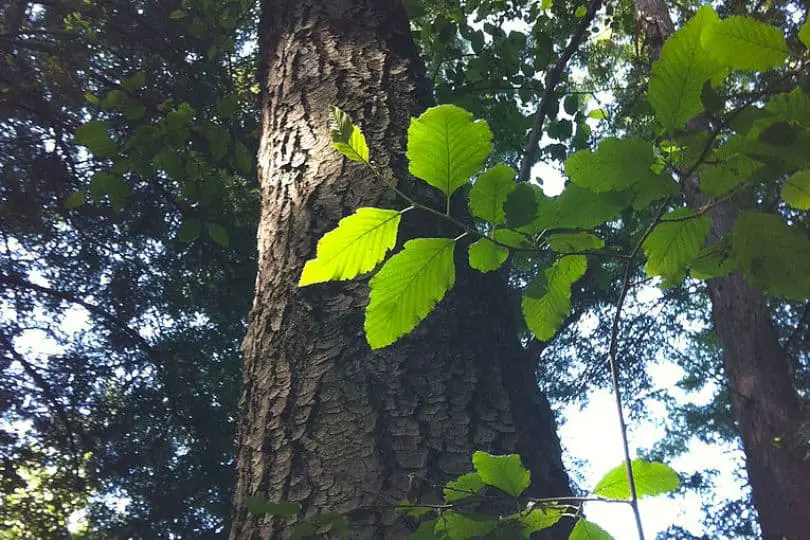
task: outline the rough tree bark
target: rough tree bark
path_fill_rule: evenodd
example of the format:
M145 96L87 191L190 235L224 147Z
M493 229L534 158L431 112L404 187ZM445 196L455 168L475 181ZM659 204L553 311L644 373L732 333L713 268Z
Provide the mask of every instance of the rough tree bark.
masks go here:
M423 70L410 35L409 25L399 0L265 0L261 26L263 104L259 167L262 207L258 238L259 268L249 330L243 346L245 359L233 539L284 537L283 523L250 515L243 504L250 495L301 503L305 515L327 509L349 514L353 538L406 538L404 523L395 520L391 507L407 496L429 497L435 486L471 469L471 453L478 449L499 453L519 452L532 473L535 495L569 494L568 478L563 469L553 416L546 400L537 391L532 368L517 341L502 281L469 271L460 259L455 289L411 336L382 351L370 351L361 329L368 288L362 281L300 288L296 286L305 261L313 256L318 238L357 207L396 204L390 193L360 165L348 162L329 146L327 106L339 105L362 127L377 165L418 197L419 185L407 179L405 136L410 117L420 114L431 101ZM411 212L406 216L411 234L436 235L435 225Z
M801 413L799 400L792 380L790 361L779 342L771 320L765 296L746 282L738 271L728 276L709 280L707 284L712 305L715 330L722 346L724 367L728 379L733 411L739 426L746 458L746 466L763 535L767 539L801 540L810 534L810 466L801 450L775 445L775 438L783 438L798 427ZM674 27L663 0L635 0L638 18L653 60L659 57L665 40L674 32ZM712 220L709 242L715 242L731 231L743 202L737 198L714 208L709 213ZM683 180L682 187L687 203L694 208L700 208L709 201L699 188L699 179L694 176ZM709 129L704 119L696 118L690 124L696 128Z

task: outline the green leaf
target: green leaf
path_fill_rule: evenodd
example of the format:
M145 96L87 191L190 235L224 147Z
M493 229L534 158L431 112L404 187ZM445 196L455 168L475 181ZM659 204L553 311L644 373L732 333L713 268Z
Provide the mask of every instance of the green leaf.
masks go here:
M789 178L782 187L781 194L782 198L792 207L801 210L810 210L810 168L796 173Z
M705 81L714 79L726 70L721 63L701 46L701 35L706 28L719 22L719 18L711 7L703 6L683 28L673 34L665 43L660 57L653 65L648 91L648 99L654 110L658 120L669 132L680 127L703 110L701 95Z
M510 229L499 229L493 232L493 239L500 243L513 248L530 248L533 244L524 234Z
M732 136L725 144L714 151L713 158L713 163L706 163L700 167L700 180L701 190L706 194L713 197L721 196L731 191L739 185L747 180L763 167L762 163L754 160L745 153L750 148L750 141L740 136Z
M227 119L233 116L238 107L238 96L235 94L228 94L221 98L217 105L217 115L223 119Z
M389 345L415 328L430 312L454 284L455 272L453 255L455 243L453 239L435 238L424 238L408 241L401 252L393 256L370 281L370 298L365 317L365 330L368 343L375 350Z
M245 502L245 506L249 512L255 515L268 515L280 517L289 517L296 516L300 509L299 503L285 502L278 502L268 501L257 495L248 498Z
M335 512L327 511L329 512L320 512L307 519L313 524L320 529L326 525L330 525L329 532L333 534L329 536L337 535L340 538L345 538L348 533L348 523L346 517L342 514Z
M400 515L404 515L416 518L420 517L431 512L432 508L425 506L416 506L406 498L399 503L395 509L395 514Z
M680 188L677 182L668 175L660 174L647 175L647 176L640 181L633 184L630 189L632 193L632 207L636 210L642 210L648 207L653 202L668 196L673 196L680 193Z
M530 473L523 465L519 455L515 454L497 456L481 451L477 451L473 454L472 461L474 466L481 479L485 484L493 486L514 497L518 496L530 485Z
M79 208L85 204L85 193L82 191L77 191L70 194L66 199L64 203L64 208L67 210L73 210Z
M810 241L802 232L789 226L777 215L754 212L741 212L733 229L732 238L733 250L741 270L748 281L754 285L772 294L792 299L803 299L810 296Z
M747 17L737 16L732 16L707 27L701 35L701 42L704 48L726 66L735 70L750 71L763 71L781 66L787 58L789 52L785 38L781 31L774 27Z
M212 124L207 126L204 132L206 138L208 142L210 152L215 161L218 161L222 159L228 151L230 143L230 132L222 126Z
M520 516L518 520L522 527L523 538L529 539L533 533L550 527L556 524L563 516L563 509L555 506L546 506L533 509L527 513Z
M580 517L569 536L569 540L613 540L613 537L606 531L596 524Z
M726 275L732 272L736 266L736 261L731 250L731 243L729 237L726 237L710 246L706 247L690 265L691 276L696 279L705 280Z
M548 237L547 242L551 249L559 253L569 253L580 252L597 249L604 247L604 241L600 238L592 234L585 232L579 232L577 233L561 233L552 235Z
M538 186L523 183L516 186L514 190L508 195L503 207L507 222L511 228L517 228L532 223L538 215L538 198L543 195Z
M683 208L666 214L643 243L643 249L647 257L647 262L645 269L648 275L663 275L668 283L682 278L688 265L697 258L704 246L710 227L710 220L707 216L694 217L694 211Z
M338 108L333 106L329 106L330 134L333 147L346 157L353 161L365 163L369 163L369 152L364 135L351 121L347 114Z
M299 283L300 287L322 282L348 280L373 269L395 245L401 214L395 210L372 208L359 208L355 213L341 220L336 228L324 235L318 243L316 258L306 262Z
M810 48L810 22L805 22L801 27L799 31L798 36L800 40L806 47Z
M562 257L543 273L537 275L524 293L521 304L523 314L528 327L539 340L548 340L553 337L570 311L571 286L584 275L587 267L586 257L582 255Z
M515 179L517 174L515 170L504 164L499 164L485 172L476 180L471 189L469 198L470 210L473 215L495 225L503 224L505 216L503 206L508 196L517 186Z
M451 503L471 496L478 493L485 485L478 472L471 472L461 476L454 480L447 483L443 490L446 503Z
M131 190L130 186L124 180L121 176L104 172L98 172L93 177L89 185L89 190L95 202L101 201L103 194L108 197L113 210L117 212L121 210L125 201Z
M509 250L492 242L490 239L482 238L469 246L468 250L470 266L474 269L484 273L496 270L505 262L509 254Z
M788 93L781 93L771 97L765 107L765 112L770 113L773 117L759 123L766 125L775 120L779 120L804 127L810 125L810 98L801 88L797 87Z
M440 534L446 534L451 540L466 540L470 538L482 536L486 535L495 529L498 524L497 520L476 518L458 513L453 511L445 511L438 519L435 526L435 533Z
M108 157L116 153L117 148L115 143L109 136L105 122L97 120L92 120L76 128L75 142L86 147L97 157L100 158Z
M317 527L307 520L303 521L300 521L292 526L290 533L290 540L318 539Z
M178 9L173 11L172 11L169 16L170 20L181 20L186 17L186 12L182 10Z
M178 231L178 241L189 243L195 241L199 236L202 229L202 225L199 219L193 218L185 218L182 224Z
M128 90L133 91L141 88L146 85L146 77L145 72L141 71L137 71L129 77L125 79L121 82L121 86Z
M585 16L587 13L587 8L584 6L579 6L575 11L575 15L577 18L581 18Z
M442 105L428 109L418 118L412 119L408 133L407 156L410 161L409 169L412 174L439 189L448 196L468 181L470 177L479 171L485 160L492 150L492 133L485 121L473 121L472 114L454 105Z
M222 247L228 247L229 243L229 234L227 230L222 226L218 224L209 222L210 223L206 223L206 229L210 238L216 243Z
M667 465L659 462L648 462L641 459L636 459L631 462L637 497L653 496L676 491L680 485L680 479L675 471ZM623 462L606 473L593 490L594 495L613 499L630 500L630 489L625 465Z
M623 190L637 182L644 181L655 175L650 168L654 160L653 149L651 143L638 139L627 139L607 138L600 144L597 151L582 150L569 157L565 164L565 171L575 185L596 192L614 191Z
M594 119L598 120L602 120L607 118L607 112L603 109L597 109L593 110L588 113L588 117Z
M246 175L251 175L253 171L253 155L248 150L246 146L241 141L235 141L234 145L235 163L240 172Z
M556 199L549 199L552 203L553 209L549 208L541 202L538 214L541 221L546 215L554 220L543 228L557 227L562 228L579 228L588 229L593 228L618 217L620 211L626 204L626 196L622 193L612 192L598 193L569 184Z

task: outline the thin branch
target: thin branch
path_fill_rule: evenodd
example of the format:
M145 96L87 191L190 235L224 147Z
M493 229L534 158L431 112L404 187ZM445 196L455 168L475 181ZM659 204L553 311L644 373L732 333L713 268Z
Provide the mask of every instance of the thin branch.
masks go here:
M580 21L568 44L553 67L548 73L545 80L545 88L536 112L533 125L525 149L518 182L527 182L529 177L541 135L544 121L547 114L546 110L567 65L584 40L588 28L602 4L601 0L591 0L584 16Z
M640 540L644 540L644 535L638 503L638 497L632 470L632 461L630 454L627 432L627 426L623 411L621 393L619 382L617 359L618 337L622 309L628 292L630 288L630 280L635 257L640 250L643 243L658 223L669 203L669 197L660 206L654 219L644 232L635 245L626 262L622 286L616 305L616 309L612 323L609 351L609 365L617 412L619 420L625 463L628 479L630 494L630 504L633 511Z

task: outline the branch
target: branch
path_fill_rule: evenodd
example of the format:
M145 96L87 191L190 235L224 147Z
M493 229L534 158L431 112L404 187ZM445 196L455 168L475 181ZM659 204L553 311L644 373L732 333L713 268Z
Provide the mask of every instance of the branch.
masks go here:
M568 63L583 42L588 28L602 4L601 0L591 0L588 6L586 14L580 21L568 44L553 67L547 74L545 81L545 88L536 112L532 129L525 149L518 182L527 182L529 177L540 138L548 104L555 93L556 88Z

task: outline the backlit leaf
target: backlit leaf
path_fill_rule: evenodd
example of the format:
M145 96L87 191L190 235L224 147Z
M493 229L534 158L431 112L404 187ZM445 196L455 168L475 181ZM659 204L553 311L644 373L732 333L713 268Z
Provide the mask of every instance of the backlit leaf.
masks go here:
M469 497L478 493L485 485L481 478L477 472L472 472L463 475L454 480L447 483L443 490L446 503L451 503Z
M569 540L613 540L612 536L598 525L583 518L580 518L577 522L569 536Z
M472 114L454 105L443 105L429 109L418 118L412 120L408 132L407 156L410 161L409 170L416 177L424 180L448 196L464 184L479 171L485 160L492 150L492 133L484 120L473 121Z
M743 274L750 283L772 294L792 299L803 299L810 296L810 240L800 231L789 226L777 215L754 212L741 212L733 229L732 238L733 250Z
M401 252L390 258L370 282L370 297L365 319L365 330L368 343L374 349L382 348L392 343L415 328L430 312L454 284L455 272L453 255L455 243L453 239L433 238L423 238L408 241Z
M699 255L703 247L710 228L710 220L707 216L694 217L694 211L687 209L678 209L664 216L661 221L653 230L644 242L643 249L647 257L647 262L645 269L648 275L662 275L670 282L678 280L682 278L688 265Z
M587 263L585 256L581 255L561 257L549 268L534 278L524 293L521 304L523 314L528 327L539 340L548 340L553 337L570 311L571 286L585 274Z
M504 164L499 164L485 172L475 181L470 192L470 210L473 215L495 225L502 224L505 216L503 206L508 196L517 186L515 179L517 173L510 167Z
M737 16L731 16L706 28L701 35L701 42L706 51L717 59L724 65L735 70L752 71L762 71L778 67L783 64L789 54L785 38L780 30L772 26L747 17Z
M678 475L672 468L665 464L657 462L648 462L641 459L636 459L631 462L636 494L638 498L672 492L680 488L680 479ZM623 462L606 473L593 490L594 495L615 499L630 500L630 489L625 465Z
M337 107L331 106L329 109L330 133L333 147L346 157L353 161L367 163L369 160L369 152L365 138L360 129L356 127L346 113Z
M650 168L654 160L653 149L651 143L638 139L626 139L608 138L601 143L596 151L582 150L571 156L565 163L565 171L573 183L580 187L599 192L624 190L637 182L645 181L651 177L656 176Z
M782 198L792 207L801 210L810 210L810 170L804 170L796 173L789 178L782 187L781 194Z
M336 228L324 235L318 243L316 258L306 262L298 286L305 286L322 282L348 280L371 270L384 258L388 251L394 247L401 215L398 211L374 208L359 208L355 213L341 220Z
M516 497L522 493L530 484L530 473L523 465L519 455L515 454L497 456L481 451L476 451L472 458L473 464L482 481L486 484L493 486L510 495Z
M490 239L482 238L470 245L468 249L469 259L469 263L472 268L482 272L487 272L497 270L506 260L509 254L509 250L492 242Z
M604 247L604 241L600 238L592 234L585 232L580 232L576 233L560 233L549 236L547 240L548 245L555 251L559 253L571 253L587 251Z

